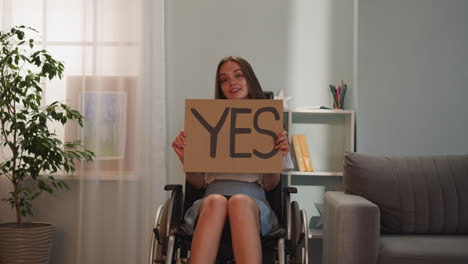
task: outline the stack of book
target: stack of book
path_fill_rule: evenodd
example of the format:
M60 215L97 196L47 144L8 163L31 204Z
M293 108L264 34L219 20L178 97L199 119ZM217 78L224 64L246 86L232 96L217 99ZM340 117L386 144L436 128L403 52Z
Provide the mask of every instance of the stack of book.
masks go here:
M313 170L312 164L305 135L301 134L296 134L298 135L293 135L291 136L295 159L297 164L298 170L302 172L312 172Z

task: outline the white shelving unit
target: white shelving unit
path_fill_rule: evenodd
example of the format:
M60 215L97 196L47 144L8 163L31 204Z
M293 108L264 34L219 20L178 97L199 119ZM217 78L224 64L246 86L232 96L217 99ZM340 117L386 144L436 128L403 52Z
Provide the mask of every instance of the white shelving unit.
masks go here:
M317 109L284 109L284 116L287 127L290 143L292 134L305 134L314 172L302 172L295 170L282 173L287 177L287 182L288 186L294 186L298 188L298 194L293 195L292 199L297 200L302 208L306 209L308 216L308 221L313 217L318 217L319 213L315 207L314 203L323 201L323 195L325 188L326 182L342 182L343 159L345 151L354 151L355 147L355 114L353 110ZM322 238L322 230L310 229L309 238L316 237Z
M354 151L354 123L354 111L350 110L296 109L284 109L285 116L290 143L292 134L305 134L307 141L314 171L312 172L289 171L284 173L288 179L288 185L292 185L291 177L296 175L307 176L342 176L343 153L347 151Z

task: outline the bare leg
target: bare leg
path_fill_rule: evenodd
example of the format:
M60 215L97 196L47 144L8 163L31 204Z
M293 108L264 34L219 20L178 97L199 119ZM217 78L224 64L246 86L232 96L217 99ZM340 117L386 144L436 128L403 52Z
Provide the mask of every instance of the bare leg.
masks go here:
M201 263L205 264L208 263L215 263L217 253L220 239L227 215L227 200L224 196L213 194L215 195L210 195L204 199L199 210L199 214L197 226L196 226L191 246L190 263L194 264Z
M238 194L231 197L228 202L228 214L230 222L232 241L235 259L237 264L251 264L256 263L260 264L262 260L260 233L259 211L256 203L253 199L246 195Z

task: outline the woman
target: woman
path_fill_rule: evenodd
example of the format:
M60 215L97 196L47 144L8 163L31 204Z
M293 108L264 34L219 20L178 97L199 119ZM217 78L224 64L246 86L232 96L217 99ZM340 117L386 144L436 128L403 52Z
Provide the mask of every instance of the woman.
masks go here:
M233 249L236 263L262 263L262 257L260 235L265 235L278 228L278 222L275 215L265 197L264 189L268 191L274 189L280 181L280 174L236 173L186 173L188 182L196 188L206 188L205 197L195 202L185 215L186 228L189 232L193 230L196 221L191 250L190 263L214 263L216 258L220 239L225 222L228 218L230 225ZM249 63L240 57L231 56L222 59L217 68L215 86L215 99L265 99L263 92L252 68ZM183 164L184 158L184 150L186 133L182 130L171 145ZM289 145L287 139L286 131L279 133L275 148L282 151L284 157L289 151Z

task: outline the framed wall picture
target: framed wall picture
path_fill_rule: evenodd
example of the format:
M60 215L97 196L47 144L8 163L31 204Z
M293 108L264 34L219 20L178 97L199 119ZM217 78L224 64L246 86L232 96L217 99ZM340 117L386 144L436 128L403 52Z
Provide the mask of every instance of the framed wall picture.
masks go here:
M98 175L105 177L120 177L124 175L133 176L135 168L135 135L136 105L135 90L137 86L137 78L130 76L67 76L67 104L73 109L78 110L85 117L84 127L80 128L78 124L70 122L65 126L65 141L81 140L84 146L95 153L97 158L92 162L82 162L76 166L77 173Z
M83 91L80 97L80 111L84 117L84 125L82 129L82 141L85 148L93 150L96 156L96 160L111 160L115 159L120 160L124 158L125 154L126 115L127 111L126 104L127 95L123 92L99 91Z

